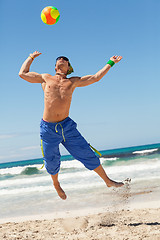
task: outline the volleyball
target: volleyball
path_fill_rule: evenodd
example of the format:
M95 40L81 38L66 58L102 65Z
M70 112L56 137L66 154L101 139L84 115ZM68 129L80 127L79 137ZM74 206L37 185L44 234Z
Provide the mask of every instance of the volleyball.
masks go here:
M57 8L52 6L48 6L44 8L41 13L41 18L44 23L48 25L52 25L58 22L59 18L60 18L60 14Z

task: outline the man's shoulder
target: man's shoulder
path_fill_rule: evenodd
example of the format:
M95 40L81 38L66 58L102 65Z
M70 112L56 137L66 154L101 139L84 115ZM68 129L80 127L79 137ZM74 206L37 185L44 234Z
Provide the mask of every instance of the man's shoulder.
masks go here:
M74 82L78 81L80 78L79 76L75 76L73 77L67 78Z
M44 76L53 76L53 75L46 73L41 74Z
M42 76L44 80L48 80L47 79L55 77L55 74L54 76L50 74L46 73L43 73Z

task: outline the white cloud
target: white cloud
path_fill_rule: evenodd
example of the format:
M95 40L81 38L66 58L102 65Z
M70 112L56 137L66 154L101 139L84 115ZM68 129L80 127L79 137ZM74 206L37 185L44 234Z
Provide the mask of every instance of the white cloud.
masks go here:
M11 154L9 155L10 154L6 155L0 156L0 159L10 159L20 157L24 156L21 154Z
M5 135L0 135L0 139L6 139L15 137L15 135L7 134L3 134Z
M19 150L23 151L27 151L30 150L39 149L40 148L39 144L38 146L32 146L24 147Z

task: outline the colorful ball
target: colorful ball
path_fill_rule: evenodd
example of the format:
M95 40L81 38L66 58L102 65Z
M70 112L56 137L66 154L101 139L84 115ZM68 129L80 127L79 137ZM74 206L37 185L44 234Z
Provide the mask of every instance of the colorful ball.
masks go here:
M43 22L49 25L53 25L53 24L57 23L60 17L60 14L57 8L52 6L47 6L49 7L45 7L42 11L41 14L41 18Z

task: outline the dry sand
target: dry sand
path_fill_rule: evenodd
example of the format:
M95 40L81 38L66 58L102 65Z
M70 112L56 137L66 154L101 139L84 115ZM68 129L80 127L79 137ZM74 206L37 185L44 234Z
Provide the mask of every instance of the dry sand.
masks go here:
M0 224L0 240L4 239L9 240L23 240L27 239L32 240L50 240L54 239L59 240L63 239L76 240L113 240L111 239L120 240L145 240L143 239L152 240L160 240L160 208L151 209L147 208L145 209L122 210L116 211L106 211L92 215L90 215L75 217L72 216L63 218L40 220L17 221Z

